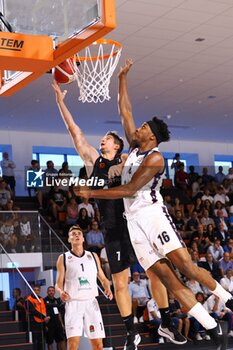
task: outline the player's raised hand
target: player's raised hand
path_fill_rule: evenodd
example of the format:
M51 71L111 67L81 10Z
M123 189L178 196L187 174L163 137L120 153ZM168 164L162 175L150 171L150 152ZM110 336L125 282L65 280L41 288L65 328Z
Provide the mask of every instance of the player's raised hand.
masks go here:
M53 80L52 86L56 96L56 102L58 103L63 101L67 93L67 90L61 91L60 87L57 82L56 80Z
M119 78L124 75L126 75L129 71L131 67L133 64L133 60L130 58L126 60L125 66L121 67L120 68L120 72L119 70L118 76Z

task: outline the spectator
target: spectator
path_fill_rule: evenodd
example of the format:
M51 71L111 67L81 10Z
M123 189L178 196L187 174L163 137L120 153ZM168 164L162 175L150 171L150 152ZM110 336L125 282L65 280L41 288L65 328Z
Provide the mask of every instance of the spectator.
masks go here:
M3 246L6 250L9 246L11 253L16 253L16 248L18 240L16 235L14 231L14 226L12 220L8 219L10 220L6 220L2 225L0 231L2 235Z
M226 273L224 277L222 279L221 277L220 283L222 286L224 288L232 294L233 294L233 272L232 268L230 268L226 270Z
M191 188L192 186L192 184L196 181L199 176L197 172L195 172L195 168L192 164L191 166L189 166L188 180L188 184Z
M225 227L223 222L219 222L218 226L217 224L217 229L215 233L214 234L215 239L219 239L220 240L222 245L226 244L226 242L229 238L230 236L227 230L225 230Z
M223 320L227 321L228 327L228 334L229 336L233 336L232 327L232 313L218 297L214 295L212 295L206 300L206 304L208 305L209 310L213 313L217 314L219 320Z
M51 286L47 288L47 295L44 299L45 304L46 308L46 313L50 318L46 326L46 341L48 348L48 350L52 350L53 346L52 345L54 341L58 344L57 345L58 350L65 350L65 341L64 330L65 330L62 318L60 312L61 303L62 303L60 299L56 298L55 297L55 287Z
M87 250L97 253L100 256L101 249L104 247L104 240L103 233L99 230L99 226L98 222L94 220L91 225L91 230L86 234Z
M212 224L208 224L207 226L205 235L208 237L209 237L210 241L213 242L214 242L214 234L215 236L214 226Z
M175 177L175 181L174 179L175 185L176 187L183 190L184 191L186 191L188 182L188 176L187 172L184 171L184 163L180 162L179 166L178 164L178 169L176 170Z
M222 215L224 218L228 218L228 214L226 210L224 205L219 201L218 200L215 204L214 214L217 218L218 214L219 209L220 210L222 211Z
M15 164L12 160L9 160L9 156L7 152L4 152L3 155L3 159L0 164L2 169L3 180L9 185L12 192L13 198L15 194L15 187L16 183L15 180L15 176L14 172Z
M204 193L202 197L201 196L201 200L204 202L207 200L209 200L211 204L212 204L214 200L213 196L210 195L210 192L207 186L204 190Z
M176 153L174 157L171 165L171 169L174 169L175 174L176 173L178 169L181 162L180 159L180 154L178 153Z
M72 177L72 172L69 168L68 161L67 163L66 161L62 163L62 167L60 170L59 168L58 175L62 178L70 179L68 178Z
M195 180L192 184L192 197L194 198L200 194L202 194L202 181L203 181L201 176L198 176L196 180L196 182Z
M224 215L224 213L223 209L221 209L217 211L217 214L215 219L215 223L217 227L221 223L223 225L223 229L226 231L228 231L228 227L227 225L229 221L227 216L226 218Z
M7 185L6 181L2 180L0 180L0 210L6 210L11 211L13 208L13 201L11 200L11 196L10 191L7 189Z
M217 262L223 257L224 251L221 245L221 241L218 239L215 240L213 245L209 247L207 253L211 253L213 257L213 259Z
M31 232L31 227L30 222L26 216L24 215L21 220L20 223L20 239L22 246L22 251L24 252L31 251L33 252L35 247L34 246L34 238Z
M223 247L224 251L229 253L230 255L231 260L233 256L233 240L232 238L228 238L226 243Z
M25 304L24 298L21 295L21 289L19 288L14 288L13 291L13 297L15 300L13 308L13 310L18 312L18 320L22 322L23 330L26 331L27 329L26 315Z
M54 164L53 161L49 160L46 164L47 164L47 168L44 171L44 185L38 193L38 201L40 205L39 210L43 209L43 205L47 207L48 201L49 200L48 195L51 189L51 188L54 184L54 179L57 178L58 174L58 171L54 168Z
M140 275L137 271L132 274L133 280L128 286L130 295L132 299L132 306L134 318L134 323L138 323L138 316L140 321L144 322L143 321L142 314L145 307L150 297L148 290L148 284L147 280L141 279L140 280Z
M194 231L191 236L190 241L193 242L191 241L196 241L198 246L199 247L201 243L204 238L204 232L203 225L199 224L197 226L197 230Z
M222 183L224 193L227 195L229 194L230 195L232 188L232 180L225 178Z
M40 295L40 286L36 285L33 288L33 290L38 297L39 301L37 299L33 293L27 297L25 303L26 303L26 307L29 315L29 329L32 333L33 343L33 350L40 350L44 349L44 346L43 339L44 341L45 323L47 323L50 319L50 318L46 313L46 307L43 299Z
M227 177L227 179L233 180L233 167L232 167L228 169L228 173L226 177Z
M185 223L182 217L182 213L181 210L176 210L175 214L175 218L174 216L173 221L175 225L177 230L180 234L182 238L186 238L185 231Z
M83 231L85 233L89 232L90 230L91 220L88 216L88 212L87 212L86 208L81 208L79 212L77 223Z
M201 261L197 264L201 267L205 269L210 272L212 276L215 280L219 281L221 277L220 274L220 272L218 262L214 261L213 256L210 252L207 251L206 256L206 261Z
M207 199L204 201L204 209L207 209L209 212L210 217L213 217L214 214L213 209L211 202Z
M58 178L62 180L61 181L59 185L59 189L63 190L65 193L67 198L71 198L72 195L71 194L70 190L69 181L72 176L72 172L69 168L68 162L64 162L62 163L62 167L58 172ZM66 181L63 181L64 180Z
M213 176L209 175L208 173L208 169L207 167L203 167L202 172L202 182L204 186L205 186L210 183L210 182L214 180Z
M215 205L217 201L220 201L224 206L228 204L229 200L229 198L224 192L223 186L218 186L217 188L217 192L214 197L214 203Z
M74 197L72 197L67 205L67 209L66 222L68 225L72 225L76 224L76 223L78 219L78 215L79 211L78 209L78 205Z
M203 210L203 205L202 201L200 197L197 197L195 200L194 206L193 210L197 212L199 220L202 216Z
M218 184L222 184L222 183L226 177L226 176L223 172L223 168L224 167L220 166L218 167L218 171L215 175L215 180Z
M185 217L184 212L184 206L185 205L181 204L179 197L175 197L174 203L173 206L173 212L174 214L177 210L181 211L181 215L183 219Z
M199 223L198 215L196 211L193 211L191 217L191 219L189 219L186 226L186 230L189 231L193 232L193 231L197 230L197 227Z
M36 172L40 170L40 166L38 161L36 160L31 160L31 168L30 166L28 170L36 171ZM28 184L27 187L29 197L31 197L31 192L32 190L36 193L39 189L35 187L30 187Z
M193 247L193 245L192 246L191 256L192 262L196 265L198 265L198 263L200 259L199 255L198 250L195 250L197 249ZM193 242L193 244L196 243L197 242Z
M51 207L54 219L57 220L58 218L58 213L66 211L66 207L67 201L66 196L64 191L58 188L60 187L57 186L55 186L50 190L49 195L49 203Z
M82 200L82 204L81 202L78 206L78 208L79 212L82 208L85 208L87 210L88 216L89 218L93 218L95 217L95 213L93 207L89 202L89 200L85 198L81 198Z
M215 224L213 218L209 217L209 211L206 209L203 210L203 215L200 220L200 222L203 226L204 227L204 231L208 230L207 229L207 227L210 223L214 228Z
M224 252L223 257L220 261L219 263L220 273L221 277L223 278L226 274L227 270L233 270L233 263L230 259L230 254L228 252Z

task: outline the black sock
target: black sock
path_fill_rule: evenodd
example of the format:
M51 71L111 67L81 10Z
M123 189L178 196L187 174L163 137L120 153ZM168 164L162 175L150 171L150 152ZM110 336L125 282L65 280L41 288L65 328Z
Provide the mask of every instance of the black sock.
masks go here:
M172 322L170 314L170 310L167 306L167 308L161 308L159 309L161 316L162 326L165 327L169 326Z
M130 315L126 317L122 317L122 318L127 330L127 333L131 334L135 332L135 329L133 320L133 316L131 313Z

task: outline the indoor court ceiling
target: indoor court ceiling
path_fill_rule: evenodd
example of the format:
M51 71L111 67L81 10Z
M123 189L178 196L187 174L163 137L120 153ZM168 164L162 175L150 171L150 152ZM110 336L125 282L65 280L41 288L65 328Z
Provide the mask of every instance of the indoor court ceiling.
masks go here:
M133 110L137 125L155 115L163 117L169 124L173 139L218 141L232 143L233 127L233 0L116 0L117 14L117 29L107 36L121 42L123 46L123 53L120 61L122 65L127 57L131 57L135 62L129 75L129 90L133 106ZM67 133L57 109L51 85L52 78L51 74L46 74L11 97L0 97L0 129ZM67 86L68 92L66 99L67 104L73 115L78 118L80 125L87 134L96 135L101 135L108 130L121 130L117 108L117 76L116 71L111 81L111 100L102 104L90 104L78 102L78 89L75 83Z

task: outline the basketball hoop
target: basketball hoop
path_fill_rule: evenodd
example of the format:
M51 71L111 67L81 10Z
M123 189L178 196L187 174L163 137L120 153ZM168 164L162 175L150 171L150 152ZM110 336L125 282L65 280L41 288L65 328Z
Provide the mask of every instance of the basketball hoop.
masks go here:
M75 77L77 81L80 92L79 100L83 102L94 103L103 102L106 100L110 100L109 89L110 80L113 73L118 63L121 54L122 46L121 44L113 40L103 39L99 39L90 46L85 48L83 55L76 54L76 73Z

